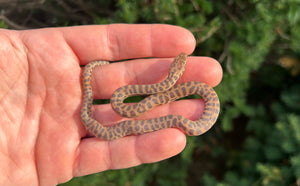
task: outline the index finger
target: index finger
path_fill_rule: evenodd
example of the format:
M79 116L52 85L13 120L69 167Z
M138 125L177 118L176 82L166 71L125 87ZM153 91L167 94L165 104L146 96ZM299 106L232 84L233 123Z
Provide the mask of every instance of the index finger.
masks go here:
M173 57L184 51L188 54L192 53L195 47L195 39L189 31L181 27L169 25L157 24L142 24L138 25L122 24L112 24L110 25L103 25L83 26L59 28L67 42L77 56L82 65L94 60L105 60L112 61L132 58L151 57Z

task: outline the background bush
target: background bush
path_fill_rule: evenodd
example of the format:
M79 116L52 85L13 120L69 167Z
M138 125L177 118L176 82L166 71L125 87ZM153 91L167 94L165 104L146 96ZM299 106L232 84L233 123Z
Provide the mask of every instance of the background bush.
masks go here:
M140 186L147 185L181 186L188 185L218 185L222 186L233 185L300 185L300 74L300 0L279 0L275 1L263 0L231 0L227 2L218 0L213 1L205 0L145 0L141 1L127 0L91 0L87 1L77 0L34 0L12 1L0 1L1 13L0 27L5 28L21 29L47 27L90 24L129 23L164 23L182 26L190 30L197 39L197 47L193 55L201 55L210 56L220 61L224 71L224 76L220 85L215 88L220 98L221 104L221 114L215 126L207 133L199 137L188 137L188 143L186 149L180 154L162 162L142 165L134 168L108 171L74 179L61 186L74 185Z

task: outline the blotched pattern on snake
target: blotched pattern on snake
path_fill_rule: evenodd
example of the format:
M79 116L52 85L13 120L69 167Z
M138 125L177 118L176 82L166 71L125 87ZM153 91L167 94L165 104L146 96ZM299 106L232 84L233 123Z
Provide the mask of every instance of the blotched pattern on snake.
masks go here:
M184 72L187 56L184 52L179 55L175 58L170 67L168 77L163 81L156 84L142 85L128 85L118 88L113 94L111 100L111 104L114 110L122 116L129 117L135 117L140 115L157 105L166 104L186 96L196 94L201 96L205 103L204 112L198 120L192 121L180 115L168 115L146 120L126 120L109 127L102 126L99 122L92 118L91 110L93 99L92 87L90 82L93 69L97 66L109 64L109 61L94 61L86 65L82 75L83 97L83 102L80 113L82 121L89 132L98 138L105 140L112 140L129 135L138 135L166 128L174 127L179 129L188 135L193 136L201 135L211 128L217 119L219 112L219 99L213 88L204 83L196 81L193 81L180 84L173 86ZM137 95L150 95L136 104L130 105L123 103L124 99Z

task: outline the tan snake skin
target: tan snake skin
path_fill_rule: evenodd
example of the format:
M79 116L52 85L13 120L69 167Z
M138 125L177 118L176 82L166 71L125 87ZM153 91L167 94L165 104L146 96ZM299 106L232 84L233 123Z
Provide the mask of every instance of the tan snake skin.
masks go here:
M211 87L204 83L196 81L187 82L173 86L183 73L185 67L187 55L182 53L176 57L170 67L169 74L166 80L156 84L142 85L128 85L121 87L114 92L111 100L111 104L114 110L122 116L131 117L135 117L140 115L157 105L169 103L183 97L196 94L201 96L205 103L204 111L201 117L196 121L192 121L180 115L169 115L151 119L143 120L129 120L123 121L112 126L106 127L102 126L99 122L92 118L91 111L93 97L92 88L90 82L93 69L97 66L109 64L109 61L94 61L86 65L82 74L83 92L83 104L80 112L82 121L89 132L98 138L105 140L112 140L129 135L137 135L159 130L165 128L175 127L181 130L188 135L193 136L201 135L211 128L217 119L219 112L219 100L217 95ZM128 97L134 96L136 95L150 95L138 103L133 105L128 105L122 102Z

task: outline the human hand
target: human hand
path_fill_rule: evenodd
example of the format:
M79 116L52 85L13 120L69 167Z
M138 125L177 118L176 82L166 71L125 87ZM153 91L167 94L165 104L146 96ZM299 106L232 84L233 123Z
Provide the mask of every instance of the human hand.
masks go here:
M54 185L65 182L75 176L81 176L110 169L120 169L134 166L144 163L156 162L173 156L182 151L185 146L186 140L185 136L180 130L171 128L136 136L128 136L112 141L102 141L89 136L81 121L79 111L82 103L81 70L80 66L97 59L110 61L146 57L174 57L181 52L191 53L195 46L195 40L191 33L182 28L168 25L121 25L88 26L40 29L23 31L16 31L0 29L1 50L0 63L0 78L1 82L0 95L0 175L0 185ZM126 84L146 84L159 82L166 77L169 65L174 58L139 59L102 66L94 70L92 81L93 92L96 99L108 99L114 90ZM189 57L185 72L178 82L195 81L201 81L215 87L220 82L222 75L221 67L215 60L205 57ZM160 106L137 118L146 119L168 114L179 114L187 117L192 120L199 118L204 107L203 100L182 100L166 105ZM94 105L93 110L93 117L98 120L101 124L108 125L116 123L123 118L114 113L110 105Z

